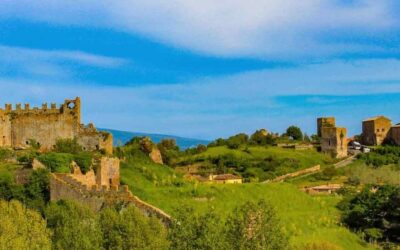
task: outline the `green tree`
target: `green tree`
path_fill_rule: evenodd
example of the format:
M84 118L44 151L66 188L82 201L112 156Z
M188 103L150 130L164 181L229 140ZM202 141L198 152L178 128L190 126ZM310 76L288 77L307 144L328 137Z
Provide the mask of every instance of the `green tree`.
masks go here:
M26 208L18 201L11 201L9 202L0 200L0 249L7 249L15 250L24 249L35 249L39 250L46 249L51 249L51 243L50 238L51 234L50 230L46 228L46 223L39 213Z
M150 250L155 249L168 249L169 243L167 240L167 232L166 230L159 220L154 217L145 217L135 206L130 206L119 212L112 208L108 208L102 211L100 217L100 224L103 235L105 249L146 249Z
M44 211L45 206L50 199L50 190L49 186L50 184L50 180L49 171L45 169L40 169L32 172L27 183L26 183L24 187L25 193L25 202L29 207L38 209L40 211Z
M177 146L176 141L175 139L163 139L157 145L157 147L160 151L162 158L163 162L168 165L172 165L177 161L175 160L179 157L180 153L179 147Z
M339 208L343 211L343 221L353 229L364 232L367 238L373 241L387 239L391 241L399 243L400 241L400 186L385 185L377 187L366 186L361 192L347 198L339 204Z
M169 231L169 239L171 243L171 249L177 250L206 249L211 250L228 249L222 233L222 229L221 218L218 217L213 210L209 210L203 215L199 215L194 212L193 208L185 206L178 209L174 220Z
M301 140L303 139L303 135L301 129L299 127L295 126L292 126L288 127L286 131L286 135L293 138L295 140Z
M53 249L68 250L73 249L90 250L101 249L103 240L101 230L98 221L97 215L87 207L73 202L60 200L56 203L51 203L45 211L45 215L48 222L48 227L53 230L53 234L52 239Z
M236 208L234 212L229 216L226 222L226 240L228 243L229 249L248 250L253 249L257 250L266 249L286 249L288 246L288 240L281 228L280 222L273 207L269 204L262 200L257 203L249 202L245 203L243 206Z
M243 145L247 144L249 138L247 134L241 133L230 137L226 140L227 146L231 149L236 149Z
M250 142L259 145L261 145L265 143L265 139L268 134L267 130L263 129L259 129L261 130L256 130L250 137Z
M160 141L157 146L160 148L161 147L162 147L167 150L174 150L179 151L179 148L177 144L175 139L164 139Z

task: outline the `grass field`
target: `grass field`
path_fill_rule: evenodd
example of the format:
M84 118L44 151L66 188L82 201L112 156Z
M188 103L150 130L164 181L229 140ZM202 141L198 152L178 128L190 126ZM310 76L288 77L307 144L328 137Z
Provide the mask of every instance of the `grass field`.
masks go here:
M349 178L356 179L361 184L372 184L383 183L396 185L400 185L400 171L393 165L388 165L376 168L371 167L366 165L362 160L357 160L350 165L346 168L345 175Z
M277 184L263 184L257 183L238 185L220 185L198 184L185 182L169 168L147 162L134 161L122 164L121 174L123 183L128 184L133 193L142 199L160 208L173 215L175 208L184 205L192 205L199 214L209 207L213 207L222 218L235 207L247 201L263 199L271 202L276 208L284 223L284 229L291 237L291 244L297 246L314 241L331 243L343 249L369 249L371 246L365 245L359 237L345 228L339 225L339 213L334 205L339 201L339 197L332 196L318 197L312 197L299 191L296 186L287 183ZM258 151L256 153L264 153Z
M231 149L225 146L220 146L216 147L210 147L204 152L192 155L187 155L180 158L177 162L176 166L192 166L192 164L196 164L200 172L221 172L221 165L225 167L224 171L230 171L243 177L248 182L256 182L274 179L279 176L319 165L323 168L326 166L331 165L337 161L328 155L320 153L313 149L303 150L299 150L284 148L273 146L242 146L238 149ZM226 163L220 164L221 159Z
M223 155L232 154L239 158L248 159L250 160L255 159L261 160L267 157L272 156L282 159L291 158L299 160L300 165L304 168L310 167L319 164L324 167L327 164L331 164L336 161L329 156L319 153L315 150L299 150L289 149L272 146L267 147L257 146L250 146L246 148L236 149L230 149L224 146L217 147L213 147L209 148L204 152L200 154L195 155L194 158L200 158L215 157Z

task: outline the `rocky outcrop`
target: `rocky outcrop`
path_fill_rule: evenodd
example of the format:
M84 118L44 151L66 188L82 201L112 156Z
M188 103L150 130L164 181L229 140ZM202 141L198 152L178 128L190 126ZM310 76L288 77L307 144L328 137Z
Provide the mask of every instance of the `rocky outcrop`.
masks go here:
M162 156L160 151L157 147L153 147L152 151L149 153L149 157L150 157L152 161L158 164L163 164Z

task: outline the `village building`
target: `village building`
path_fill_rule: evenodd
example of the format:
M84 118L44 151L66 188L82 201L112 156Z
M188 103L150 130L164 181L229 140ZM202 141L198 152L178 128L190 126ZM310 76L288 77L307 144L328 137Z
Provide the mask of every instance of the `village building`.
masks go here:
M388 141L396 145L400 145L400 124L396 124L390 128L390 130L388 134Z
M209 176L209 180L215 183L224 184L239 184L243 183L243 181L242 177L236 175L230 174L222 174L218 175L211 175Z
M320 136L321 151L325 153L331 154L333 157L340 158L346 157L348 155L347 140L347 129L342 127L336 127L335 122L335 118L331 117L326 118L322 117L317 119L317 126L318 132Z
M381 145L390 134L389 133L392 126L391 120L388 118L384 116L377 116L375 117L369 118L363 121L362 124L362 143L366 145Z

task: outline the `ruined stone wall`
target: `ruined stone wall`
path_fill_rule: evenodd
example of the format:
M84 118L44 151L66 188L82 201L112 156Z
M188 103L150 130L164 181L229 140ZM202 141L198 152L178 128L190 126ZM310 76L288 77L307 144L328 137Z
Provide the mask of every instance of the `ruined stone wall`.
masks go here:
M391 127L390 132L388 134L388 139L392 142L396 144L394 145L400 145L400 126L398 125Z
M11 146L11 124L10 117L5 111L0 109L0 147L6 147Z
M77 138L79 143L87 150L91 151L96 150L103 150L108 154L112 154L113 146L113 140L111 134L104 132L98 132L92 124L85 128L81 123L81 102L79 97L73 100L67 100L59 107L54 103L49 107L44 103L41 108L31 108L28 103L22 109L21 104L17 104L14 110L11 104L6 104L4 109L0 109L0 147L6 147L23 148L28 147L31 139L39 143L41 150L51 150L58 139L70 139Z
M335 118L333 117L319 117L321 118L317 118L317 134L320 138L322 136L321 132L323 127L334 127L336 126L335 122Z
M323 127L321 131L321 148L322 152L331 154L334 157L339 158L346 157L347 155L347 132L346 128L330 127Z
M29 104L26 104L22 110L21 104L17 104L14 110L10 104L6 104L5 110L0 111L3 114L0 123L0 130L2 133L1 138L9 138L2 146L21 147L25 147L29 144L29 140L32 139L36 140L40 145L42 149L47 150L53 147L57 139L62 138L73 138L79 133L80 119L80 99L78 98L75 100L66 100L64 104L59 108L56 107L56 104L52 104L50 108L44 103L41 108L35 108L31 109Z
M119 185L120 181L120 162L118 158L101 157L100 162L99 162L97 167L96 182L98 185L103 186Z
M105 132L100 132L96 130L92 124L88 124L90 125L88 127L84 127L82 126L78 136L77 139L78 139L78 143L83 146L84 150L94 151L95 150L100 150L100 149L104 150L104 152L108 154L112 154L113 150L113 139L112 134Z
M87 205L94 211L99 211L101 208L114 205L117 203L132 204L145 214L148 215L156 216L166 224L171 223L171 217L163 211L141 200L129 191L129 187L125 185L121 186L117 185L107 186L94 185L92 186L84 185L77 180L72 174L56 174L52 173L50 180L50 197L51 201L66 200L70 200Z

